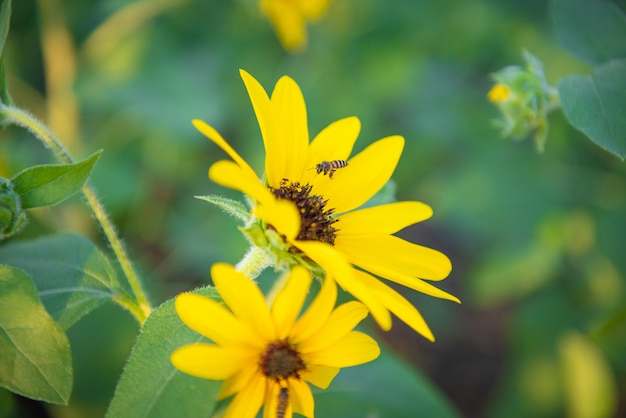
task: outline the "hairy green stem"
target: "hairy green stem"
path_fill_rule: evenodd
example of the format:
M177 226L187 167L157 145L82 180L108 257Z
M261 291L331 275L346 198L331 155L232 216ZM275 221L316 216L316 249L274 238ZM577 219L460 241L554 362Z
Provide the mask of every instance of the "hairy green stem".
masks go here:
M135 271L122 242L118 236L114 226L100 203L94 190L87 182L82 189L94 215L100 224L122 269L135 296L137 306L131 307L128 301L121 303L120 299L115 300L128 309L137 319L142 324L152 309ZM46 126L32 115L21 109L0 104L0 114L7 120L28 130L41 140L46 147L50 148L61 161L69 164L75 161L58 139L52 135Z
M253 245L249 249L242 260L237 263L236 268L237 271L241 272L253 280L266 268L272 264L272 260L264 249Z

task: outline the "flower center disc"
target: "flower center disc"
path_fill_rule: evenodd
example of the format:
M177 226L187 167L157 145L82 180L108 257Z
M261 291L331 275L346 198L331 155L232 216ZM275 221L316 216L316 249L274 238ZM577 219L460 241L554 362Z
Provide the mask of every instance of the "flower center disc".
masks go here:
M317 195L311 195L312 186L298 183L293 183L284 178L280 183L280 187L271 189L276 198L290 200L295 204L299 211L301 219L301 225L297 240L314 240L329 243L333 246L337 230L332 225L339 220L332 217L334 209L326 209L325 207L328 201Z
M294 347L290 345L287 341L277 341L269 344L260 359L260 366L264 374L269 378L278 381L294 377L299 379L299 374L306 369L305 362L301 359L299 354Z

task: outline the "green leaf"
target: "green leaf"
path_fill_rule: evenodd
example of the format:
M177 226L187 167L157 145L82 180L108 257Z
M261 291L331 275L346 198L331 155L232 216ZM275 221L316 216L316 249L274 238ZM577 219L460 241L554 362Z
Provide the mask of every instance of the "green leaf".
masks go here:
M182 323L176 314L173 300L169 300L155 309L147 319L140 334L117 387L106 417L110 418L125 417L162 418L179 417L209 417L214 409L221 382L203 379L187 375L177 370L170 362L170 356L175 349L185 344L206 340ZM211 289L202 289L199 293L210 296Z
M558 88L564 113L566 117L572 125L587 135L593 142L624 159L626 155L626 95L626 60L613 60L602 66L596 67L589 76L574 75L566 77L559 82Z
M10 26L11 6L11 0L4 0L0 9L0 102L10 106L11 102L6 86L5 62L4 51L4 47Z
M16 192L20 194L23 209L54 205L70 197L78 191L85 183L102 151L98 151L82 161L73 164L57 165L42 165L31 167L20 172L12 179L12 183Z
M11 7L11 0L4 0L0 9L0 57L3 56L5 42L8 34L10 25Z
M328 389L323 391L314 390L316 416L325 417L360 418L365 417L423 417L456 418L460 416L448 400L421 374L383 348L381 356L373 362L341 370Z
M0 385L23 396L56 404L67 404L71 391L73 379L70 346L67 338L41 304L31 279L23 271L7 266L0 265L0 354Z
M0 262L23 269L32 277L44 305L62 329L68 329L83 316L107 301L119 297L128 297L120 287L114 270L108 260L91 241L75 234L60 234L30 241L12 242L0 247Z
M557 36L565 48L573 55L591 64L601 64L613 59L626 58L626 15L613 3L603 0L555 0L552 4L552 15Z
M0 56L0 103L3 103L7 105L11 105L12 103L6 84L6 79L5 60L4 56ZM2 116L0 113L0 123L2 120Z

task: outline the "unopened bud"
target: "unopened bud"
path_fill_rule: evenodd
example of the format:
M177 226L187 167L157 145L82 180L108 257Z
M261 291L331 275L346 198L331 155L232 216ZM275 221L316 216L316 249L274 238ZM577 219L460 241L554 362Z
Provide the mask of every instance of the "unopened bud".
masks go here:
M21 206L20 195L14 191L10 181L0 177L0 241L12 235L16 234L25 223L26 218Z
M549 112L560 105L558 91L547 83L541 62L528 52L524 50L525 67L517 66L506 67L492 75L496 83L487 94L487 98L498 107L501 113L501 119L495 121L496 126L500 128L503 138L523 139L533 134L537 150L543 151L548 129L548 121L547 117Z

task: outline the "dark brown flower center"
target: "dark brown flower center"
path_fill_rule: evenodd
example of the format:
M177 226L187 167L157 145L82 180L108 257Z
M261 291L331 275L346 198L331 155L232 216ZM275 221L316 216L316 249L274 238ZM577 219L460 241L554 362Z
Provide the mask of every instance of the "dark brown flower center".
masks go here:
M301 225L297 240L315 240L328 243L334 245L337 229L332 225L339 220L332 217L334 209L327 209L326 206L328 201L317 195L311 195L312 186L308 184L302 186L299 182L293 183L284 178L280 183L280 187L271 189L275 197L292 201L298 209L301 217Z
M271 342L266 348L260 359L260 366L263 372L267 377L276 381L284 381L290 378L300 378L300 373L307 369L297 350L290 344L286 340Z

